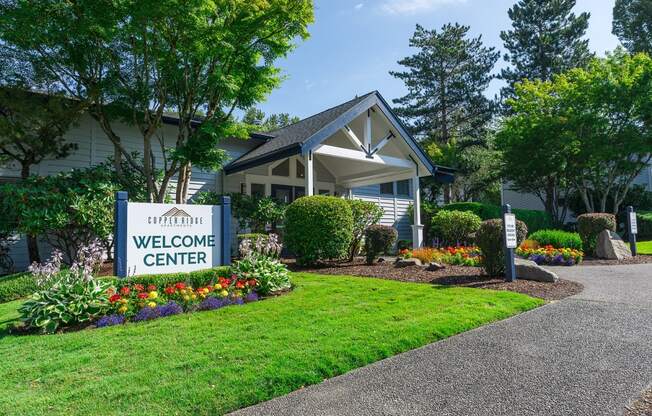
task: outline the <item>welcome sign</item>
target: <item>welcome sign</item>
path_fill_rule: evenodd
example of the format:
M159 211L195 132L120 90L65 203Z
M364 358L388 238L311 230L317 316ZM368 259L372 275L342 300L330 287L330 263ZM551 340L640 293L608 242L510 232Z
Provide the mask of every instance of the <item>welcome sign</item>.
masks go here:
M222 205L216 206L179 204L128 203L126 193L119 192L116 198L116 217L115 272L117 276L123 277L136 275L187 272L219 266L230 263L230 200L224 196Z

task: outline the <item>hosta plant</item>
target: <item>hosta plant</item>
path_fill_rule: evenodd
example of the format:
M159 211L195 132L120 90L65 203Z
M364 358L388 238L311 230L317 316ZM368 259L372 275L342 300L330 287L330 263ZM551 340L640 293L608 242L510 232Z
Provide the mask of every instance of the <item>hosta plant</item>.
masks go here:
M91 279L80 279L77 274L66 273L61 280L48 289L41 290L33 294L19 309L23 321L27 327L38 330L44 333L52 333L61 327L90 322L104 315L109 307L108 295L111 283L106 281Z
M256 290L260 295L266 295L291 288L291 284L287 267L279 261L266 256L253 254L246 257L234 263L232 267L232 273L236 279L245 281L253 279L258 283Z

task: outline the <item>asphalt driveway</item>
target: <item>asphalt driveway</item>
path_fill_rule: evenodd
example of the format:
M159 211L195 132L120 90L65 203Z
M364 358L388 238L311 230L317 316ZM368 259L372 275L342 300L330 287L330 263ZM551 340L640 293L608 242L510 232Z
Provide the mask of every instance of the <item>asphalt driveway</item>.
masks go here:
M652 382L652 264L624 266L586 266L555 269L561 277L581 282L586 289L580 294L500 322L482 327L379 362L282 397L239 411L234 415L548 415L617 415Z

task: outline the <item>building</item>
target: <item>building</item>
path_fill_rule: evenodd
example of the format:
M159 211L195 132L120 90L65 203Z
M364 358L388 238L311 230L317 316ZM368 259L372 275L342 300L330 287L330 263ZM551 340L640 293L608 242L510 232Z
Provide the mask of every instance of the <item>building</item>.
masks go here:
M249 140L226 138L220 144L232 159L220 172L193 171L189 194L190 198L199 191L214 191L220 193L239 193L270 196L288 202L304 195L322 194L364 199L378 203L385 210L381 223L397 227L400 239L413 241L416 246L423 242L422 225L419 220L419 178L433 175L442 182L453 181L452 171L435 166L418 144L410 135L380 94L375 91L356 98L273 132L252 134ZM88 116L67 133L67 139L78 144L77 152L64 159L44 161L32 169L33 174L48 175L74 168L86 167L105 162L113 153L113 145L92 118ZM119 128L123 143L129 151L140 151L142 139L135 128L125 125ZM176 119L167 116L157 137L162 143L172 143L176 136ZM11 249L17 270L27 266L27 253L24 241L18 241ZM18 166L10 164L0 168L0 180L16 180L20 173ZM409 223L408 208L411 204L417 207L413 224ZM154 153L155 160L160 161L162 157L160 150Z

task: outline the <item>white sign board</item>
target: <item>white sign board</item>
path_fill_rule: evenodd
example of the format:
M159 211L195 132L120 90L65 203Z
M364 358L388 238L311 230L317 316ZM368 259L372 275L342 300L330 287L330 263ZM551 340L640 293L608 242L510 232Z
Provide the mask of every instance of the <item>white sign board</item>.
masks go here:
M504 228L506 248L517 248L518 243L517 239L516 218L514 214L504 214Z
M637 234L637 217L635 212L631 212L629 213L630 219L630 233L633 234Z
M157 274L187 272L214 267L220 265L221 247L221 206L135 203L129 202L127 208L126 266L128 275Z

